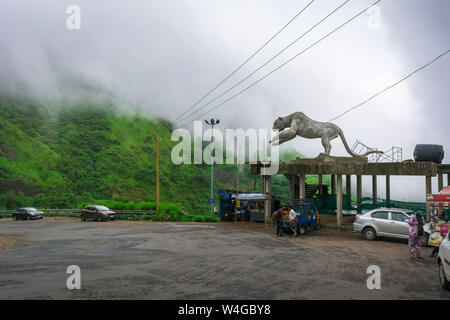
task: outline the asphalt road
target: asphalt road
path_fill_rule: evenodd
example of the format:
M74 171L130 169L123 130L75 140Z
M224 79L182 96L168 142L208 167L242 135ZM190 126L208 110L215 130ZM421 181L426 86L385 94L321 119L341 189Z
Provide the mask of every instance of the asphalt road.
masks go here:
M364 241L359 234L329 230L312 231L298 238L283 237L279 238L261 228L249 228L245 225L234 226L230 224L160 223L125 221L103 222L82 222L76 219L45 218L38 221L13 221L9 219L0 219L0 241L9 245L0 246L0 299L450 299L450 292L445 291L439 286L436 260L428 257L431 251L427 247L424 251L425 261L411 260L408 256L407 242L391 240ZM70 265L78 265L81 270L81 290L68 290L66 286L66 268ZM368 290L366 283L369 276L366 272L369 265L378 265L381 271L381 290Z

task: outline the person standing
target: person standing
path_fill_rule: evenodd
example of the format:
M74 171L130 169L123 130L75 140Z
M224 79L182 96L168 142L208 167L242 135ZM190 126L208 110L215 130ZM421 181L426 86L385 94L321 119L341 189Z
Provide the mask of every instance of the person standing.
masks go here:
M290 210L289 215L289 219L290 227L294 234L294 237L298 236L297 235L297 217L296 213L291 206L290 208L289 206Z
M272 216L274 217L276 223L277 231L277 236L283 236L283 229L282 225L283 213L283 206L276 211L274 212Z
M416 212L416 214L410 217L409 224L409 246L410 258L414 258L414 250L417 259L423 260L423 257L420 256L421 247L422 243L423 228L424 222L421 212Z

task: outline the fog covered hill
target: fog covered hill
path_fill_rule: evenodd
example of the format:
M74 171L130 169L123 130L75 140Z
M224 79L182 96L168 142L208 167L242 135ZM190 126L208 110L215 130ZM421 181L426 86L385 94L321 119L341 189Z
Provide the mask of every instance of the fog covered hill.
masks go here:
M13 99L2 96L0 100L0 208L12 208L20 206L56 207L63 208L75 207L82 203L99 200L144 201L154 201L156 186L156 137L160 136L160 191L161 201L176 203L194 213L207 213L210 184L210 166L205 164L197 165L174 165L170 157L172 149L176 142L171 141L172 126L170 122L160 119L149 119L142 116L125 114L112 106L104 105L79 104L68 106L49 107L40 103L23 99ZM248 166L215 165L215 188L237 188L250 191L261 191L261 177L250 175ZM288 182L283 176L276 176L272 188L274 193L288 193ZM294 151L289 151L281 157L290 159L300 155Z

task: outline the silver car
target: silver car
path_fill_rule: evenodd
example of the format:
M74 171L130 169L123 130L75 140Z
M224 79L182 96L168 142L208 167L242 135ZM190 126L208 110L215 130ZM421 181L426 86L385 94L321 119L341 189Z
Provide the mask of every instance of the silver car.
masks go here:
M409 218L415 213L407 209L389 208L379 208L363 214L356 215L353 227L355 231L360 231L367 240L374 240L378 237L386 237L408 239L409 237Z

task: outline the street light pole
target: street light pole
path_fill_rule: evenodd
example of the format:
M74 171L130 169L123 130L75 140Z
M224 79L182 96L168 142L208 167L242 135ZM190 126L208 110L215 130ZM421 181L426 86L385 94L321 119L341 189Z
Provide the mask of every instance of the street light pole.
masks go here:
M160 209L159 208L160 201L159 196L159 140L160 142L159 136L157 136L156 141L156 210Z
M214 173L213 169L214 165L215 149L214 150L214 157L212 158L211 165L211 183L210 198L211 210L210 214L212 217L213 213L214 204L213 191L213 173ZM214 130L213 132L214 125L218 125L220 122L220 120L218 119L216 120L212 118L210 121L206 120L205 121L206 124L211 125L212 132L211 133L211 144L213 141L213 136Z

